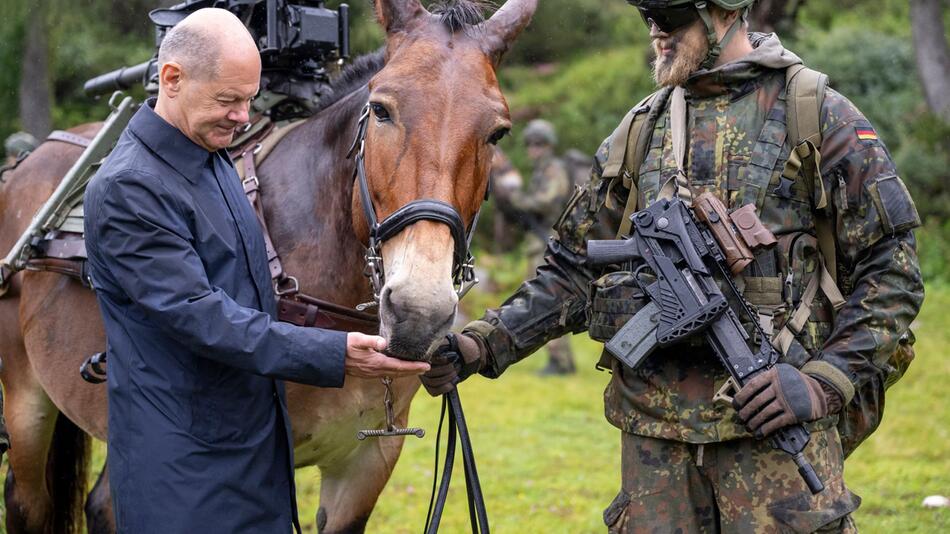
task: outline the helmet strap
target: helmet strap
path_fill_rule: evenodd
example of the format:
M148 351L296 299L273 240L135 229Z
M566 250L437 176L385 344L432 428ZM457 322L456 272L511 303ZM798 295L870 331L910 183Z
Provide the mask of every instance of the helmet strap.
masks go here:
M701 1L696 3L697 10L706 27L707 39L709 50L705 59L701 66L704 69L709 69L713 67L723 51L737 31L745 23L747 15L748 8L743 9L721 40L718 39L713 21L706 1Z

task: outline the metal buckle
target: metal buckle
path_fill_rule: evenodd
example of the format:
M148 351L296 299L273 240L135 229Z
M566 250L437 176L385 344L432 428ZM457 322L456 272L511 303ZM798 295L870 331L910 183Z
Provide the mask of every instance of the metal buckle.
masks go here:
M479 279L476 277L474 267L474 257L470 254L467 260L460 268L456 291L459 299L463 298L473 287L479 283Z
M376 242L372 242L366 250L364 257L365 261L364 276L370 279L373 292L374 303L378 303L380 298L380 293L384 282L383 261Z
M257 143L252 151L252 154L255 155L259 153L262 149L262 145L261 143Z
M259 180L257 176L251 176L242 181L242 186L247 192L248 188L248 184L254 183L254 190L259 190L260 186Z
M278 296L292 295L299 292L299 282L294 276L288 276L280 280L275 281L274 284L275 294ZM281 286L283 283L288 281L291 282L291 287L287 289L282 289Z

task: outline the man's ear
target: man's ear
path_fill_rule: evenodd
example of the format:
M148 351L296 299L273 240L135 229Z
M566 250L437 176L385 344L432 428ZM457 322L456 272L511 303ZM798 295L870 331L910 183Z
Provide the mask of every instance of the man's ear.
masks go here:
M169 97L174 98L180 92L183 74L181 65L176 62L171 61L163 64L160 68L159 78L160 90Z

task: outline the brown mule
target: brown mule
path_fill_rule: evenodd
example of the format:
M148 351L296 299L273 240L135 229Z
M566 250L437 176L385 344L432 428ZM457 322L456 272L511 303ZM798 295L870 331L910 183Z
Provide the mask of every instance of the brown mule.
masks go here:
M317 114L282 140L260 168L263 208L285 270L299 279L301 291L349 307L371 299L370 287L363 275L363 248L368 231L353 184L354 160L346 158L361 110L368 101L374 104L366 134L366 176L379 220L409 201L425 197L451 204L470 225L484 195L494 141L510 127L508 109L493 73L502 54L529 21L538 0L510 0L487 21L479 21L477 4L459 0L430 15L417 0L376 0L377 17L387 32L385 56L361 58ZM79 531L88 434L104 441L106 434L106 388L82 382L77 369L84 358L106 346L94 295L75 281L52 273L25 272L14 277L10 292L0 300L0 353L6 401L4 409L12 442L6 488L7 533L63 533ZM323 389L287 384L297 466L319 465L322 475L318 525L320 532L362 532L401 450L402 438L355 441L356 431L384 425L383 388L379 381L348 378L343 389ZM457 299L452 283L452 238L446 225L422 220L405 228L382 246L386 283L381 292L380 327L396 356L417 359L444 335L454 319ZM7 177L0 191L0 250L8 250L80 152L80 148L52 142L43 145ZM113 532L107 477L101 475L85 507L89 532ZM399 424L406 425L410 400L420 385L414 377L394 381ZM91 138L98 126L87 125L70 130Z

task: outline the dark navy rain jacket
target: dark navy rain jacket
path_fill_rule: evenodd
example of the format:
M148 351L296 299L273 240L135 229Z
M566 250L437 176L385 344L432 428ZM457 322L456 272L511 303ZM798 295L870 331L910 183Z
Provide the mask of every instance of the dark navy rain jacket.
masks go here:
M117 526L120 533L287 533L296 525L292 440L282 379L323 387L342 387L344 378L345 333L298 327L276 321L276 302L270 279L262 233L227 154L204 151L153 111L154 100L137 111L112 152L89 185L85 196L86 240L92 276L107 333L109 422L108 463Z

